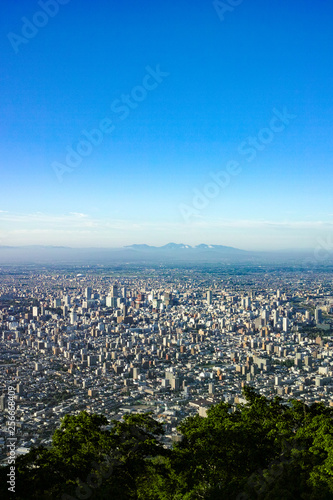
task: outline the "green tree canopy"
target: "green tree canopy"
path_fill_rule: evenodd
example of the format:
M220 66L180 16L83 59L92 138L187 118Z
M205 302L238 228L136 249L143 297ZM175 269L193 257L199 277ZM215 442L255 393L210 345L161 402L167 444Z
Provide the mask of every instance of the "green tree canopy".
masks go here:
M254 499L271 500L279 499L328 500L333 498L333 409L318 402L310 406L296 400L284 401L277 397L270 400L258 394L249 387L244 387L245 404L234 406L223 402L211 407L206 418L196 416L185 419L178 427L183 439L169 450L162 444L163 426L148 413L125 415L122 420L109 423L104 416L82 412L77 415L68 415L63 418L59 427L54 434L50 448L38 447L16 460L16 496L18 500L59 498L63 500L84 499L190 500L198 499L219 500L227 499L244 500ZM0 497L7 498L7 467L1 469Z

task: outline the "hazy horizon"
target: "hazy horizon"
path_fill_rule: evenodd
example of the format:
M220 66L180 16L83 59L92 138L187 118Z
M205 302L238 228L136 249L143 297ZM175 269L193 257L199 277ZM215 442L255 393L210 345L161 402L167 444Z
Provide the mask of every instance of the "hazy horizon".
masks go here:
M55 249L59 248L75 250L121 250L125 249L144 250L144 246L148 249L155 249L157 250L165 248L172 244L179 246L184 245L185 249L194 250L198 249L202 245L206 245L208 249L215 247L229 248L231 249L240 250L244 252L255 253L265 252L269 253L280 252L313 252L313 248L310 247L304 248L293 247L289 248L282 248L278 249L274 248L268 250L259 248L255 249L243 248L209 242L209 243L202 242L194 245L189 245L185 242L171 242L161 245L150 245L144 242L137 243L133 243L128 245L116 246L100 246L96 245L84 246L56 245L31 244L25 245L0 245L0 249L3 248L46 248Z

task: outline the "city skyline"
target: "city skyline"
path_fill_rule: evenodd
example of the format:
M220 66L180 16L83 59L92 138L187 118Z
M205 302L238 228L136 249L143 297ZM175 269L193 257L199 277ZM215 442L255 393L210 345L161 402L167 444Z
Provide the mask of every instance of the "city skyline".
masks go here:
M171 241L193 245L204 243L230 246L246 250L316 249L320 240L333 250L331 113L332 109L332 5L301 2L290 4L255 2L182 2L152 4L148 1L111 4L103 0L97 7L89 4L80 9L77 0L20 2L2 7L1 34L3 65L0 102L2 110L0 214L0 246L41 245L117 248L137 243L161 246Z

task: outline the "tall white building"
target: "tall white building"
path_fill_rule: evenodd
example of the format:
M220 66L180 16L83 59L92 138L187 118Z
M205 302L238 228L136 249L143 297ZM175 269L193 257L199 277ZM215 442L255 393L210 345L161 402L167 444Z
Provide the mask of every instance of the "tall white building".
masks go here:
M74 311L73 310L70 314L70 320L71 324L75 324L77 321L77 313Z
M278 310L273 310L273 324L275 328L279 320L279 315Z

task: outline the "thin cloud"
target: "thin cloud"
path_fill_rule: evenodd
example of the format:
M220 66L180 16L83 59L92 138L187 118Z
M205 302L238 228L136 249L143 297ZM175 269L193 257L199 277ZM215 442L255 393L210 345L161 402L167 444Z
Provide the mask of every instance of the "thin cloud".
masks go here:
M238 228L263 228L272 227L290 229L321 229L325 227L329 228L333 228L333 222L321 221L281 221L259 220L220 220L210 221L207 220L203 221L198 221L190 225L198 227L215 228L221 227Z

